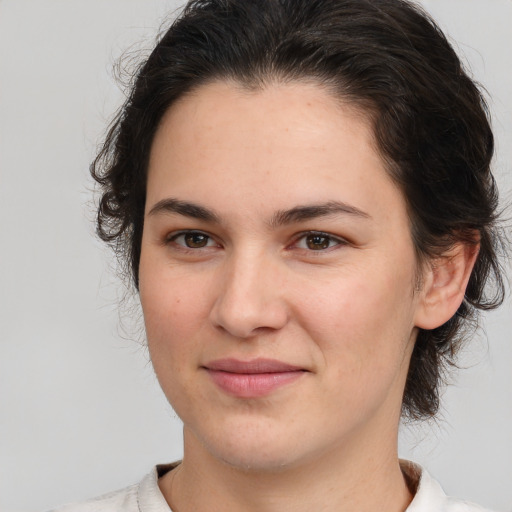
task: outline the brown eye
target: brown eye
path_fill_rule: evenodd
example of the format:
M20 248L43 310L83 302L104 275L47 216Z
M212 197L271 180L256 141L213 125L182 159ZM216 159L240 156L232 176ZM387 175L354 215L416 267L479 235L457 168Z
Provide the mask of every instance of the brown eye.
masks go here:
M332 241L330 237L320 234L311 234L306 236L306 244L309 250L323 250L329 248Z
M347 245L347 242L342 238L337 237L328 233L316 231L312 231L308 233L305 233L297 239L293 245L296 248L308 251L312 251L321 252L336 247L336 246Z
M188 231L184 232L178 233L168 237L166 243L171 243L178 246L189 249L200 249L210 247L216 247L217 245L215 241L208 235L202 232L196 231Z
M183 235L184 241L186 246L190 248L202 248L207 246L210 238L206 235L202 233L196 232L191 232Z

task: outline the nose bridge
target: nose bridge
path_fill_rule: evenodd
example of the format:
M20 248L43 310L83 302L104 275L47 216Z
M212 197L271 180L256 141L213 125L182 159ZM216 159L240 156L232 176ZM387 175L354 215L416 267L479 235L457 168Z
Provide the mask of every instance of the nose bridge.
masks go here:
M256 247L249 246L233 252L225 261L224 271L220 278L222 280L212 312L212 320L215 324L237 337L243 338L250 337L258 329L267 329L276 330L285 325L288 316L284 299L282 286L279 285L280 275L277 262L262 250Z

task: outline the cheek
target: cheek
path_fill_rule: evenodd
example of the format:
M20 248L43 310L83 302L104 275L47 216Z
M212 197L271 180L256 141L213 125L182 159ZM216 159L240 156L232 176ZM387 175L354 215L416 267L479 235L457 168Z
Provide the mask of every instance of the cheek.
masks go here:
M154 370L163 391L174 409L181 417L188 408L189 397L199 393L201 389L196 389L197 383L191 378L192 370L197 368L200 351L200 339L204 337L204 318L208 310L204 302L204 294L198 292L193 279L186 279L174 274L172 279L163 272L152 271L141 274L140 285L140 296L144 317L149 353Z
M389 288L389 284L383 280L366 283L362 280L346 278L339 287L321 298L313 299L303 304L307 311L307 318L303 317L303 326L320 349L325 379L324 394L332 409L339 412L332 417L337 421L347 422L347 410L352 421L356 423L376 411L390 399L394 399L396 408L400 402L408 364L408 343L411 338L412 328L408 306L403 305L411 300L408 295L404 301L405 287L401 290Z
M204 329L205 321L208 317L207 295L204 291L204 284L199 276L186 276L168 269L159 269L158 265L150 262L141 262L140 283L140 298L143 311L148 345L152 361L160 381L174 377L176 371L180 372L184 368L184 364L190 354L194 354L194 346L199 338L198 333Z
M298 307L298 317L303 326L321 348L326 364L332 364L337 361L343 361L346 366L339 371L344 372L349 367L352 374L367 375L373 372L380 374L397 368L402 362L402 357L413 330L413 320L414 302L411 273L405 264L404 268L397 267L395 272L386 272L377 264L368 266L362 271L347 272L318 286L310 287Z
M191 318L199 319L206 306L204 290L202 288L202 281L200 276L192 276L177 272L153 259L148 258L149 262L141 259L140 281L139 290L148 336L158 338L159 334L163 334L170 331L176 332L189 328L193 328L195 322L190 322Z

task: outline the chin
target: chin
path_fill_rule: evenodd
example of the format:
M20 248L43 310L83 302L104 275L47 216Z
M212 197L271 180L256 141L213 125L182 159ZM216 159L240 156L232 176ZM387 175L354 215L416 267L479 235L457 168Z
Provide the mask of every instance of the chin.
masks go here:
M248 423L229 427L216 432L200 433L197 437L200 441L203 448L214 458L235 469L250 472L278 472L299 464L303 459L307 459L307 450L303 440L306 438L302 435L293 435L290 431L277 428L272 429L268 424L261 424ZM293 440L301 439L300 443Z
M298 463L297 457L291 458L290 453L280 456L274 453L262 453L261 447L252 449L249 453L239 451L235 453L231 452L227 453L223 450L222 452L217 454L218 458L225 464L239 471L243 471L249 473L275 473L289 469Z

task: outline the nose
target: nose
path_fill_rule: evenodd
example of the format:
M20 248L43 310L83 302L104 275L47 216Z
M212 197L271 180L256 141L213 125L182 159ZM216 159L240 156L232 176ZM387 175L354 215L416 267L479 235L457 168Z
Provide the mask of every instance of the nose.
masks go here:
M230 261L225 263L223 271L219 277L220 284L218 294L211 310L211 321L218 328L222 329L237 338L249 338L264 331L276 331L285 326L288 321L289 315L286 303L284 299L283 274L276 263L257 255L242 257L232 257Z

